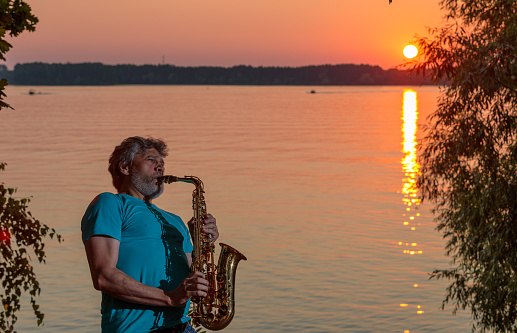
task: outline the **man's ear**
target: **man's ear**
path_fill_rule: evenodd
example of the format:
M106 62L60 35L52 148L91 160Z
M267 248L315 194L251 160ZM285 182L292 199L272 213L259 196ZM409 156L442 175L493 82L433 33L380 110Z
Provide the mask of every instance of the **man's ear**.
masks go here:
M121 174L128 176L129 174L130 167L127 165L124 166L122 162L119 162L119 170Z

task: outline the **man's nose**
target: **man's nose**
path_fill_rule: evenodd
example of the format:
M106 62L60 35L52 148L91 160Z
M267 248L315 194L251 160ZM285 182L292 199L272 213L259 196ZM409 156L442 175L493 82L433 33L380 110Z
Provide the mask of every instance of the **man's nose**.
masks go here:
M158 164L155 169L156 169L156 171L160 172L164 172L164 163L158 163Z

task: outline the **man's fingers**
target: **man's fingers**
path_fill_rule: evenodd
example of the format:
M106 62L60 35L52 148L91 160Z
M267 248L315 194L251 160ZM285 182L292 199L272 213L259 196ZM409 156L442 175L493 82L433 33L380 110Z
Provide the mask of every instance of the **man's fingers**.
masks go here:
M208 291L209 289L209 281L204 278L204 274L200 272L193 272L187 279L186 284L187 290L192 291Z
M204 224L216 224L216 220L211 214L207 214L206 216L205 214L204 220Z
M196 297L207 297L208 295L208 293L204 291L196 290L197 291L192 291L188 292L188 296L189 298Z
M205 275L202 273L198 271L195 271L191 273L187 278L188 279L201 278L205 279Z
M215 241L218 237L219 236L218 229L216 223L216 219L210 214L206 214L205 217L204 221L203 230L204 232L209 234L211 239L211 241Z
M201 277L202 275L200 272L201 276L195 276L187 280L186 289L188 297L193 297L197 296L201 297L205 297L208 295L209 287L209 282L205 279Z
M203 231L211 233L215 233L217 231L217 227L214 225L207 225L203 226Z
M206 280L201 278L197 278L189 281L188 286L192 286L196 289L199 289L208 290L209 286L209 282Z

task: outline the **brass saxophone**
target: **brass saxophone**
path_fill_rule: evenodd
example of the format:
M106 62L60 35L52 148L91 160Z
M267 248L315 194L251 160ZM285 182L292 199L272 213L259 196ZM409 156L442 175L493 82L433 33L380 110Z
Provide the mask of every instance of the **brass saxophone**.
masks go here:
M207 329L215 331L223 329L228 326L235 314L235 277L237 266L240 260L247 260L247 258L237 250L228 245L220 243L221 251L217 267L214 263L215 251L215 246L210 240L208 235L202 232L203 220L207 212L204 196L204 189L202 181L198 177L192 176L184 176L183 178L167 175L157 179L163 183L184 182L193 184L195 188L193 191L193 202L194 226L192 232L193 249L192 258L192 271L198 271L203 273L210 284L210 289L206 298L193 298L193 311L191 315L193 324L197 326L200 324Z

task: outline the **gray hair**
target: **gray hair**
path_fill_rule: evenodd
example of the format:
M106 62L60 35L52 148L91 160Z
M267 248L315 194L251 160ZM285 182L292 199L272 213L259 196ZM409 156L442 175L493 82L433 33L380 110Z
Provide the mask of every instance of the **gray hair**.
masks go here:
M120 171L120 166L125 167L130 167L136 154L143 154L149 149L155 148L162 158L168 156L167 146L165 142L159 139L154 139L150 137L144 138L137 136L126 138L120 145L118 145L114 150L109 159L109 165L108 169L112 176L113 184L116 189L119 190L124 176Z

